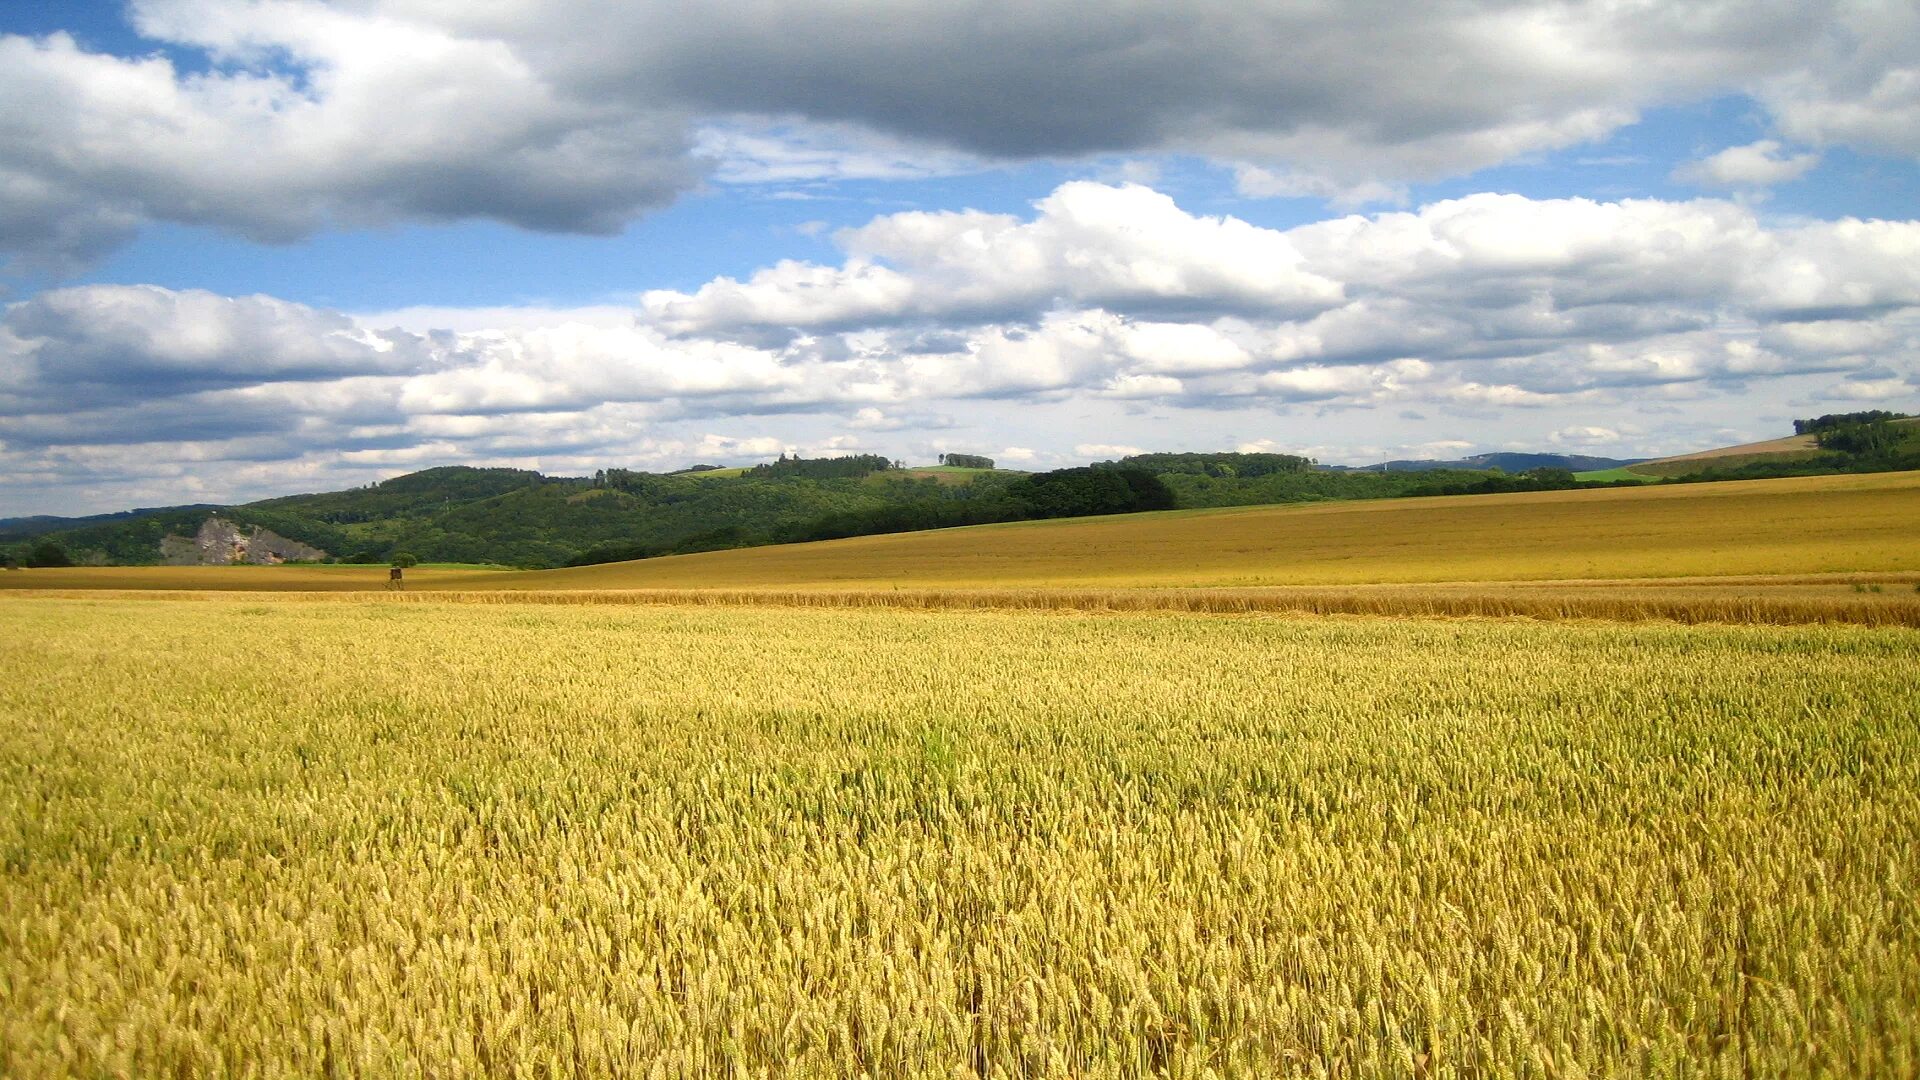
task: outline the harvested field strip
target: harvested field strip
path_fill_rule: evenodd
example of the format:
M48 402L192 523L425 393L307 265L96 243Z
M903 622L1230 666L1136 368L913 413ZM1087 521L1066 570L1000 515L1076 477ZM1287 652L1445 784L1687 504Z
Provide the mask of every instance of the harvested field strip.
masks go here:
M889 590L665 589L539 591L428 591L395 593L287 592L246 595L255 599L415 604L654 605L706 607L758 607L1225 613L1279 613L1427 618L1472 617L1788 625L1818 624L1920 627L1920 573L1690 580L1652 585L1646 580L1490 583L1335 588L1179 589L893 589ZM126 591L53 590L15 595L72 599L196 600L238 595L198 591Z
M1218 613L1284 613L1425 618L1473 617L1598 620L1628 622L1663 620L1684 623L1771 624L1777 625L1830 624L1920 627L1920 595L1869 600L1846 597L1817 598L1609 596L1407 590L1368 592L1356 590L1136 590L1007 590L792 591L655 590L524 593L480 592L417 594L404 598L414 602L590 604L640 604L830 608L1116 611Z

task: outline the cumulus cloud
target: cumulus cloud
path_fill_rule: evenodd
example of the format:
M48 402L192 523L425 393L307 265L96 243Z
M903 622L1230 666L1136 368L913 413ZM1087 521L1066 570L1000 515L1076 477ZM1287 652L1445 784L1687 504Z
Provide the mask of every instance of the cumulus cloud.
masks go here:
M858 409L844 424L848 430L861 432L896 432L900 431L927 432L950 428L956 426L954 418L945 414L922 412L888 412L879 408L869 406Z
M0 328L0 403L73 406L136 400L272 382L337 380L348 376L423 371L437 363L418 338L366 330L344 315L261 296L230 298L199 290L176 291L147 286L92 286L45 292L8 309Z
M1585 450L1614 445L1620 443L1623 437L1620 432L1612 428L1594 425L1576 425L1560 429L1550 434L1548 438L1554 445L1579 450Z
M1066 0L900 1L878 31L872 5L848 0L799 5L727 0L704 4L401 0L136 0L128 9L137 31L171 51L124 57L89 51L66 35L0 37L0 251L47 267L71 266L123 242L145 221L213 226L263 240L287 240L330 225L485 218L537 229L607 233L702 181L758 183L921 176L1017 160L1188 152L1238 164L1242 192L1363 202L1397 198L1407 181L1445 177L1604 137L1652 106L1748 92L1766 105L1783 136L1814 148L1839 144L1920 157L1920 20L1908 6L1831 0L1791 5L1740 0L1703 7L1532 0L1412 6L1383 19L1370 5L1117 4L1092 17ZM1800 166L1760 152L1774 172Z
M1294 169L1270 169L1243 163L1234 170L1235 191L1250 198L1322 198L1343 209L1357 207L1372 203L1405 203L1407 199L1406 187L1375 180L1365 180L1354 183L1342 183L1321 175Z
M607 232L686 189L699 177L684 116L672 107L602 106L561 89L504 41L469 37L426 21L283 0L272 3L150 3L135 7L147 35L203 52L215 65L207 72L180 71L164 55L124 58L88 52L65 34L38 39L0 35L0 96L9 102L0 136L0 248L48 260L87 257L123 240L139 221L160 220L221 227L260 240L289 240L330 224L487 218L536 229Z
M578 67L617 81L638 65L657 71L674 94L708 107L744 113L792 114L937 142L987 157L1013 158L1172 149L1299 167L1334 180L1455 173L1603 135L1652 103L1791 69L1806 40L1826 34L1832 15L1820 5L1727 4L1705 11L1588 3L1454 4L1396 9L1391 19L1364 5L1254 5L1218 0L1181 5L1111 4L1092 20L1078 4L1001 1L963 6L919 1L893 7L885 34L875 34L870 6L848 0L798 6L723 4L640 11L598 20L592 34L558 19L545 36ZM1832 64L1854 55L1838 42Z
M1675 171L1674 179L1699 186L1723 188L1764 188L1798 179L1819 164L1819 153L1788 153L1777 140L1765 139L1747 145L1727 148L1703 159L1688 163Z
M1832 354L1806 342L1876 334L1879 317L1920 302L1920 223L1844 220L1769 228L1749 208L1723 201L1532 199L1514 195L1476 195L1406 211L1337 218L1284 231L1187 213L1162 194L1143 187L1075 182L1039 202L1029 220L970 212L890 214L837 237L849 256L841 266L785 261L742 282L724 277L690 293L657 290L643 297L643 320L678 338L784 340L796 334L860 331L953 394L972 390L1040 389L1077 384L1081 374L1163 376L1171 380L1317 364L1362 365L1409 359L1553 360L1602 382L1764 370L1777 358ZM1819 329L1782 330L1755 347L1751 328L1799 324ZM940 323L939 342L928 345L927 322ZM1583 363L1564 349L1588 348Z
M720 277L691 294L657 289L642 297L648 320L675 333L688 335L779 329L832 329L920 319L983 318L1030 314L1059 300L1082 306L1182 309L1313 310L1339 299L1339 284L1301 269L1302 257L1281 234L1229 218L1201 218L1184 212L1167 196L1144 186L1073 182L1040 201L1033 221L975 211L913 212L885 216L836 237L852 257L840 267L785 261L740 281Z
M841 125L777 121L753 117L735 117L704 124L695 135L694 155L714 163L714 178L722 183L769 184L839 180L898 180L950 175L982 170L988 163L974 156Z
M331 455L346 483L366 470L465 460L576 468L747 456L758 449L875 449L898 457L946 448L920 436L953 430L952 445L1011 445L1039 464L1168 447L1167 422L1203 446L1310 446L1325 460L1354 460L1357 434L1336 417L1359 407L1420 431L1401 445L1525 429L1536 445L1611 446L1642 438L1617 415L1667 404L1737 420L1817 398L1895 402L1920 398L1920 222L1766 222L1732 201L1540 200L1488 194L1277 230L1191 213L1141 185L1072 183L1038 202L1030 215L893 213L839 235L843 264L788 263L686 292L650 292L637 309L413 311L354 316L277 300L135 286L77 286L14 303L0 317L0 463L14 478L67 476L169 445L251 476L274 460L309 469L314 455ZM1699 437L1677 419L1669 443Z
M1094 459L1115 459L1147 453L1143 448L1129 445L1111 444L1083 443L1075 446L1072 452L1082 457Z
M1792 139L1815 146L1846 144L1866 151L1920 158L1920 10L1910 4L1854 2L1820 5L1824 28L1799 45L1802 59L1758 83L1758 96L1769 108L1780 130Z

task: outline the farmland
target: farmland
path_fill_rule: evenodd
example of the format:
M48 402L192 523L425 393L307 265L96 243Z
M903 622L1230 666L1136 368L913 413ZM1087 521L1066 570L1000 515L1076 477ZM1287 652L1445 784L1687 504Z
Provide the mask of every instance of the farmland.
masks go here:
M542 589L618 588L1002 586L1209 587L1626 578L1917 570L1915 535L1920 535L1920 472L1685 486L1259 507L1012 524L698 555L498 577L491 587Z
M1900 574L1920 571L1920 473L1886 473L1692 485L1221 509L1017 523L697 554L550 571L409 571L410 588L462 590L1038 588L1249 588L1516 581L1677 579L1759 575ZM359 590L385 588L385 570L375 567L113 567L0 573L0 588L129 588Z
M1764 441L1730 446L1636 463L1621 470L1582 474L1583 479L1647 478L1680 477L1705 469L1721 469L1758 464L1787 464L1818 459L1824 455L1814 433L1808 432ZM1910 450L1920 450L1920 420L1905 417L1889 419L1887 423ZM1624 473L1622 478L1613 473Z
M1204 1075L1905 1075L1920 1067L1920 853L1918 632L1841 627L1719 627L1129 614L493 605L233 597L190 604L10 597L0 709L0 1072L10 1075L217 1073L411 1075Z
M1920 681L1920 475L1889 474L1028 522L539 572L416 567L403 594L384 592L384 567L333 566L34 569L0 575L0 988L0 1075L1457 1077L1911 1075L1920 1069Z

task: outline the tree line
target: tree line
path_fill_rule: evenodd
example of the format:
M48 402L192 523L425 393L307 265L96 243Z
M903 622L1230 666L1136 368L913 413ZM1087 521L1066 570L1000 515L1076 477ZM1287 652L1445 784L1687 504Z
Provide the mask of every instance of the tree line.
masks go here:
M1174 509L1175 495L1159 477L1144 469L1131 467L1087 466L1027 475L969 498L924 498L900 503L834 512L807 519L779 523L759 533L735 527L705 532L670 542L606 544L584 551L568 560L568 565L584 565L768 543L796 543L1014 521Z
M1848 413L1826 414L1808 419L1794 419L1793 426L1796 435L1813 434L1851 426L1864 425L1913 418L1908 414L1879 410L1868 410Z

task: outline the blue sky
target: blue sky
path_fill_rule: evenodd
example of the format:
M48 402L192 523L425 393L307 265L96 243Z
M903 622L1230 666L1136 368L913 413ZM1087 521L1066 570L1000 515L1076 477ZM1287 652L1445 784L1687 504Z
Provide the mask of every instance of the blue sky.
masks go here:
M1147 449L1290 449L1336 463L1517 448L1642 457L1778 435L1793 415L1920 405L1920 15L1881 4L1463 5L1384 18L1355 6L1198 3L1174 21L1155 5L986 4L996 17L964 19L949 5L902 2L884 29L862 4L595 7L516 0L464 9L417 0L156 0L0 7L0 310L0 514L81 512L338 488L441 463L508 464L566 473L869 450L918 461L954 449L1039 468Z

